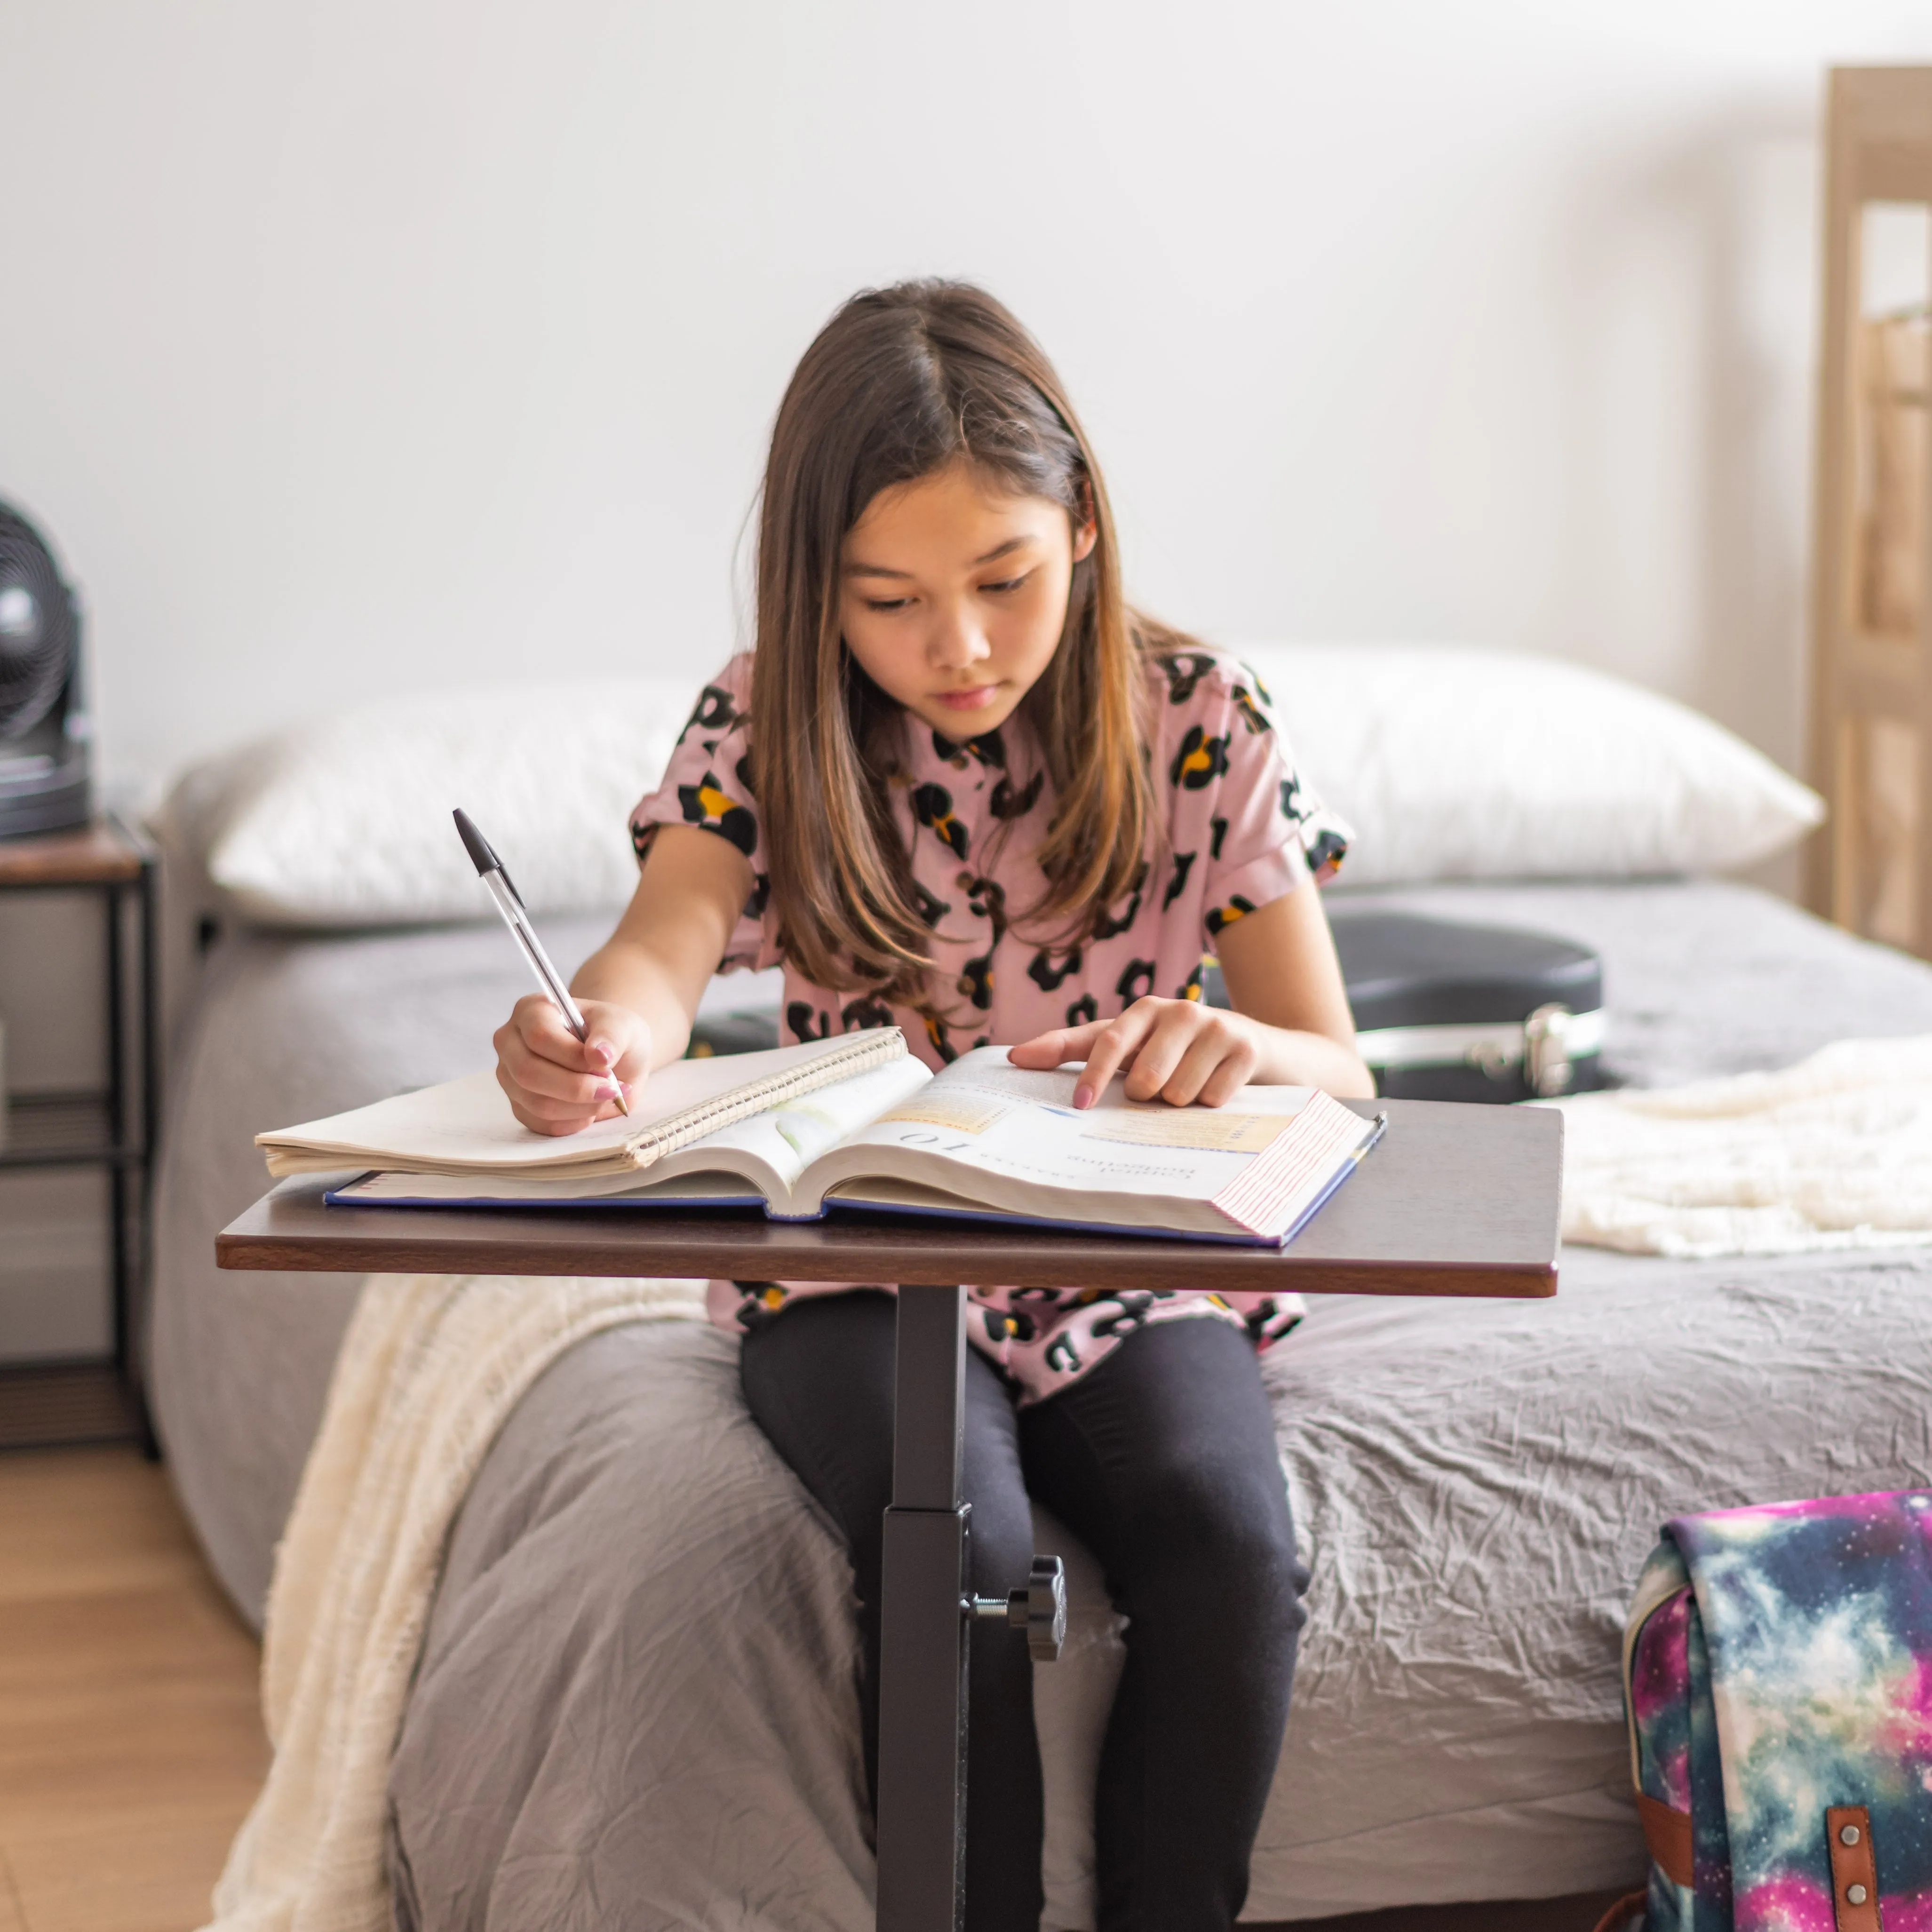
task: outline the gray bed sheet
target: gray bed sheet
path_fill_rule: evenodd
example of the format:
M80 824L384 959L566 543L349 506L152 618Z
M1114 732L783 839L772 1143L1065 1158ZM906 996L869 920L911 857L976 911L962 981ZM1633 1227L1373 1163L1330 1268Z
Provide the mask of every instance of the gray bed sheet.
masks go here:
M1554 1301L1526 1304L1329 1298L1266 1360L1290 1487L1315 1580L1288 1734L1256 1856L1248 1918L1281 1920L1401 1903L1560 1894L1621 1883L1640 1867L1618 1712L1616 1653L1623 1602L1660 1521L1684 1509L1932 1481L1932 1258L1916 1252L1688 1264L1570 1250ZM405 1923L457 1927L850 1928L871 1924L848 1570L834 1536L743 1411L729 1338L697 1327L620 1330L580 1345L539 1380L493 1447L458 1525L392 1778L393 1838ZM256 1612L356 1284L334 1276L219 1275L211 1236L262 1186L248 1129L310 1116L466 1068L520 982L500 933L472 929L314 940L242 937L219 952L180 1077L163 1178L152 1360L156 1406L177 1484L221 1576L246 1611ZM1745 886L1676 882L1378 890L1351 898L1562 932L1604 952L1616 1075L1646 1085L1786 1062L1838 1036L1932 1031L1932 969L1836 932ZM1092 1563L1044 1521L1041 1541L1070 1556L1076 1613L1067 1656L1035 1674L1049 1810L1047 1927L1090 1925L1088 1794L1119 1646ZM560 953L593 943L595 922L554 932Z

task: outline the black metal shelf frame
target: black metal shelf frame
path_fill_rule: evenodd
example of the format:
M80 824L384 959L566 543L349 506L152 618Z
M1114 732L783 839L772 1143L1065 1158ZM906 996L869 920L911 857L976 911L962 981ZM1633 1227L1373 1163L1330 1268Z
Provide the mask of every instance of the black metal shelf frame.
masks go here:
M135 1434L150 1454L156 1453L133 1336L147 1276L152 1214L152 1162L158 1138L159 1111L158 968L156 865L153 848L118 820L112 821L139 862L131 876L116 878L32 878L0 884L4 894L96 894L103 900L107 1086L100 1091L7 1096L4 1133L0 1133L0 1172L82 1168L104 1169L110 1180L112 1370L127 1401ZM136 978L137 1041L128 1040L130 970ZM32 1364L0 1370L0 1389L38 1372ZM127 930L130 907L137 929L130 948Z

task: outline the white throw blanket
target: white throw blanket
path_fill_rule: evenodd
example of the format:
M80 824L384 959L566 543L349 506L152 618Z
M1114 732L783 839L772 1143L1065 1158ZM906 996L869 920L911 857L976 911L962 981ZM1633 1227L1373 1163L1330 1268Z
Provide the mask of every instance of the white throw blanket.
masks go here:
M278 1557L266 1618L262 1700L274 1758L265 1786L238 1834L214 1897L214 1932L385 1932L393 1922L382 1858L388 1774L448 1535L470 1483L494 1436L530 1383L568 1348L590 1334L631 1321L703 1317L703 1283L693 1281L526 1277L373 1276L366 1282L332 1378L326 1411Z
M1932 1036L1840 1041L1786 1070L1715 1078L1672 1089L1583 1094L1558 1103L1567 1117L1562 1234L1569 1241L1686 1259L1932 1244Z

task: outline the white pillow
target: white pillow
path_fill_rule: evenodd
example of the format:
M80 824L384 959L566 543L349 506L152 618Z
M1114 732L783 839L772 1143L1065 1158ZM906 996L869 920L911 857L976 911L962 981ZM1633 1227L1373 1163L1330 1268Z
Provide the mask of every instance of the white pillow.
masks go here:
M1555 660L1451 646L1356 645L1258 646L1241 652L1268 683L1306 776L1358 833L1342 876L1348 883L1533 876L1610 877L1735 868L1768 855L1820 822L1818 798L1730 733L1694 712L1622 681ZM490 909L449 819L454 806L469 810L502 855L531 909L544 913L621 907L636 879L626 826L630 807L656 782L698 694L695 683L657 679L531 686L399 699L304 726L196 766L177 784L160 814L176 848L199 856L233 910L262 926L333 928L483 918Z
M1310 644L1251 646L1238 652L1267 684L1299 764L1316 791L1352 824L1357 836L1340 876L1347 884L1532 877L1602 878L1731 870L1751 864L1786 847L1822 820L1823 801L1748 745L1701 714L1621 680L1559 660L1447 645Z
M630 808L657 781L698 694L696 682L654 680L541 686L402 698L299 728L194 768L175 788L160 813L186 850L202 854L209 877L236 913L260 926L336 928L481 919L492 909L451 820L454 807L468 810L496 848L533 913L622 907L638 876L626 827Z

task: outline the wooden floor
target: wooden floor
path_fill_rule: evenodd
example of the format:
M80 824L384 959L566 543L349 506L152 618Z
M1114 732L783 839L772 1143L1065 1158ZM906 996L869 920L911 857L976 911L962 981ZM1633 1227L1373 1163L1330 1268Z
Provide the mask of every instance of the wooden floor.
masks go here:
M268 1753L257 1715L258 1646L209 1579L158 1466L120 1448L0 1454L0 1932L190 1932L208 1918L210 1892L233 1833L264 1774Z
M0 1454L0 1932L193 1932L208 1919L210 1893L232 1838L263 1775L268 1754L257 1715L258 1646L209 1578L160 1470L130 1447ZM1292 1932L1588 1932L1607 1898L1393 1912L1298 1924Z

